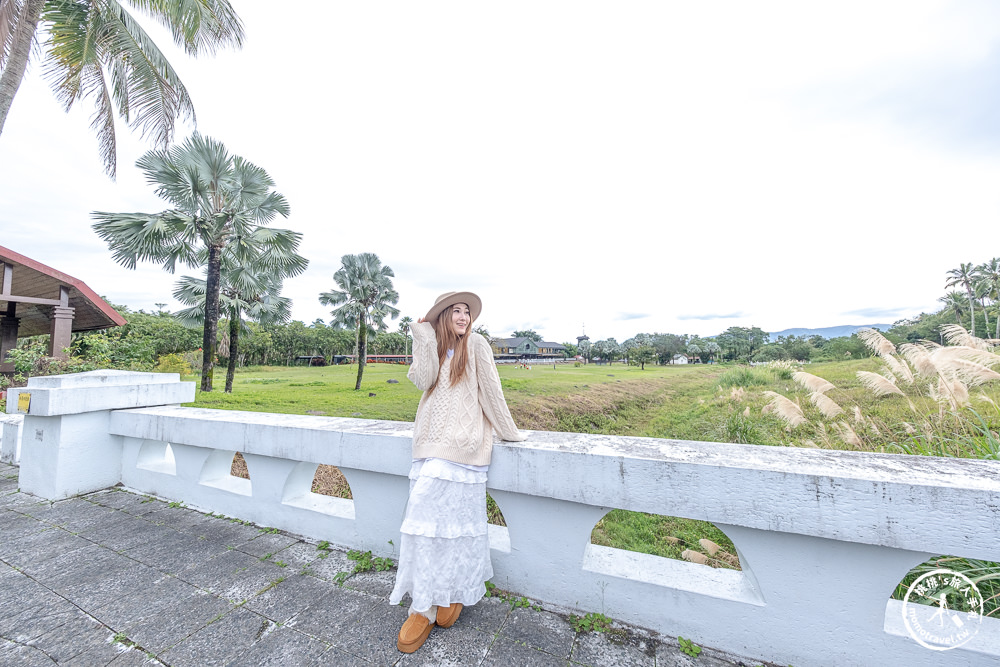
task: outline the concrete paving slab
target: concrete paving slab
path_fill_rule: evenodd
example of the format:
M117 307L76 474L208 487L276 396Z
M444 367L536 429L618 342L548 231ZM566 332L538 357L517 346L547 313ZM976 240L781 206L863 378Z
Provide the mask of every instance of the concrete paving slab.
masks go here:
M199 667L240 663L252 645L268 633L278 628L274 622L244 607L239 607L231 610L221 617L195 632L186 639L167 650L159 657L172 667Z
M236 550L230 550L222 553L206 561L193 564L179 573L179 578L224 598L236 604L248 600L273 582L285 575L286 568L282 568Z
M436 628L420 651L405 656L394 645L409 604L389 605L385 599L394 581L395 571L357 573L341 587L332 582L337 573L354 568L345 551L333 549L324 559L315 545L286 534L277 534L143 498L126 491L112 491L48 504L22 493L0 495L0 549L31 563L25 573L0 556L0 665L116 665L314 665L504 665L682 665L686 667L738 665L742 662L705 649L696 663L680 652L676 642L621 625L623 642L609 644L605 635L574 635L567 620L551 610L512 609L511 603L491 597L465 609L452 629ZM50 520L81 529L79 536L45 523ZM201 539L198 535L209 533L223 539ZM302 570L316 571L323 576L304 575ZM2 504L17 495L15 504Z
M134 615L121 630L129 639L144 649L158 655L181 642L200 629L229 612L234 606L224 600L200 590L194 589L179 597L169 600L167 604L154 606Z
M397 661L402 654L397 650L396 645L399 629L406 619L407 611L397 606L385 604L375 604L365 613L338 627L334 642L338 649L378 665L389 665Z
M344 588L331 587L327 589L327 595L316 601L289 621L287 625L299 632L307 634L332 644L336 644L342 628L353 627L354 621L365 615L374 607L381 604L380 600L374 599L367 595Z
M612 628L611 632L587 632L578 634L570 657L573 663L597 667L604 665L634 665L638 667L657 667L656 654L658 643L636 635L630 634L622 628Z
M281 533L260 533L257 537L241 544L236 548L244 552L259 558L269 554L275 554L299 542L297 538Z
M321 553L314 544L302 541L299 541L275 553L273 557L289 564L291 568L298 570L305 566L311 566L319 557ZM337 551L335 553L341 554L343 552Z
M64 624L27 642L28 644L37 648L61 665L87 652L93 652L92 659L96 657L98 650L109 653L108 661L114 657L113 652L107 652L111 632L101 623L78 608L68 618ZM105 664L92 662L90 664Z
M334 585L311 576L292 573L291 575L248 600L245 606L278 623L285 623L317 601L330 595Z
M298 665L308 666L321 664L338 665L349 665L350 656L331 649L329 644L288 627L278 627L253 644L238 662L229 663L235 665L252 665L262 667ZM341 655L346 658L341 661Z
M156 540L138 544L125 550L125 554L138 561L154 567L166 573L177 575L186 570L227 552L226 546L210 540L204 540L180 533L172 529L159 533Z
M502 638L497 638L480 667L509 667L514 664L520 667L568 667L571 663L566 659L550 654L516 641Z
M113 572L101 571L97 577L82 578L65 586L61 592L67 599L84 609L96 609L122 597L123 594L129 594L153 588L157 582L169 576L156 569L141 563L127 561L131 563L123 569Z
M4 639L0 639L0 665L17 665L21 667L51 667L58 664L53 660L36 647L17 643Z
M464 607L454 628L467 626L491 635L498 635L501 629L511 611L511 604L496 598L484 598L474 605ZM409 605L409 598L404 601Z
M550 612L521 607L511 611L499 633L500 638L541 650L547 653L568 661L577 635L564 618Z

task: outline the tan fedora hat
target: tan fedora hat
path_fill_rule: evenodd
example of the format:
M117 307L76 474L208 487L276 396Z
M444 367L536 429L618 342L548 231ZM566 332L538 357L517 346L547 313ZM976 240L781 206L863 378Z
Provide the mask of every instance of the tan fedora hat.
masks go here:
M481 313L482 307L481 299L475 294L471 292L448 292L437 297L434 304L423 318L425 321L434 322L440 313L451 306L457 303L465 303L469 307L471 315L471 321L475 321Z

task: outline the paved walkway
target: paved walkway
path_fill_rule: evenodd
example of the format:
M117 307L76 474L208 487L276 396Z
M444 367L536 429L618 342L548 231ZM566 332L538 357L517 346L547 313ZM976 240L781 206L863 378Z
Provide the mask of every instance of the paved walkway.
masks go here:
M528 666L618 665L714 667L761 664L740 661L705 648L697 660L682 653L676 640L615 623L613 633L575 633L566 617L550 610L519 606L491 597L466 610L452 629L435 629L422 649L408 656L395 649L396 634L405 617L406 608L387 604L395 571L356 573L337 583L355 565L343 551L324 549L287 534L210 515L126 491L108 490L53 503L17 491L17 468L0 463L0 665L65 665L126 667L132 665L335 665L339 667L382 665L466 665L515 667Z

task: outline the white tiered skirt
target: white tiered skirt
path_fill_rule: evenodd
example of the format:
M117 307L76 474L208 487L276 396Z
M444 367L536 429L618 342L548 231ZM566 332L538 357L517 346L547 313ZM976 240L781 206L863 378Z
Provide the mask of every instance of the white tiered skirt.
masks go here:
M485 499L487 475L486 467L465 467L443 460L434 458L413 461L410 473L410 495L401 529L400 558L394 588L389 599L391 604L398 604L407 592L412 600L411 611L424 612L435 606L447 606L456 602L470 607L485 595L485 584L493 575L490 557Z

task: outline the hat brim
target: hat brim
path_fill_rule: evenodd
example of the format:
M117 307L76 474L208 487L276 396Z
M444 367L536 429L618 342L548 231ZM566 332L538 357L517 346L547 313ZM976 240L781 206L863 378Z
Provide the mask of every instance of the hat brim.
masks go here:
M432 306L423 319L430 322L435 321L442 311L457 303L465 303L470 308L471 320L470 324L476 320L481 313L482 307L481 299L475 294L471 292L457 292L444 295Z

